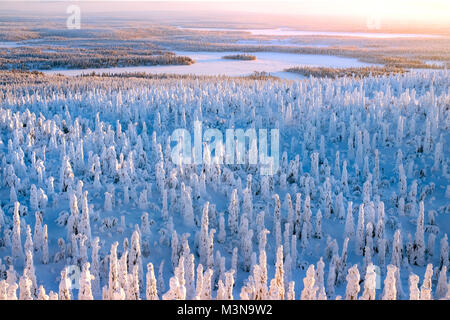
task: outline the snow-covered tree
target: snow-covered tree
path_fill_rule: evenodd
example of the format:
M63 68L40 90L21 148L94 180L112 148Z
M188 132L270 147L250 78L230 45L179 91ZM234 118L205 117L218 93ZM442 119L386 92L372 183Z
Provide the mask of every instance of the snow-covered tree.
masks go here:
M382 300L397 300L397 292L396 277L395 275L397 271L397 266L393 265L388 265L387 268L387 275L384 281L384 288L382 296Z
M78 293L78 299L81 300L93 300L93 295L91 287L91 281L93 277L90 272L90 264L91 263L87 262L83 265L80 277L80 287Z
M433 268L432 264L428 264L426 268L426 270L424 278L422 285L420 289L420 300L432 300L432 284Z
M158 295L157 286L157 282L155 277L153 265L152 263L148 263L147 266L146 283L146 299L149 300L157 300L159 299Z
M375 267L371 262L367 267L365 275L364 284L364 290L362 295L360 299L365 300L375 300L376 296L376 283L377 275L375 271Z
M347 277L346 276L347 283L345 295L345 300L357 300L358 298L358 294L360 290L359 282L360 278L360 276L357 265L355 265L349 269Z
M12 254L13 258L17 261L23 258L23 251L21 241L21 232L20 217L19 213L20 203L15 201L14 205L13 222L12 244Z
M319 289L315 284L315 271L314 266L312 263L308 268L306 273L306 277L303 280L304 288L302 292L301 291L301 295L300 299L303 300L316 300L317 296L317 290Z
M237 234L238 232L238 219L240 210L239 207L239 202L237 193L237 189L234 189L231 196L230 202L228 208L228 225L232 234Z

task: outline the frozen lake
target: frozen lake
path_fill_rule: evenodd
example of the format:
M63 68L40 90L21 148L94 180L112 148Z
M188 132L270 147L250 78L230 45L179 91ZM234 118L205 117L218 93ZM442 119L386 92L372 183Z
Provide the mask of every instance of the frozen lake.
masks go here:
M322 55L314 55L283 53L265 52L251 53L258 58L252 61L244 61L221 59L224 55L237 54L240 52L196 52L176 51L176 55L188 56L194 59L197 63L190 65L143 66L127 67L99 68L85 69L53 70L42 71L47 74L52 74L59 73L71 76L94 72L99 73L107 72L112 73L137 72L179 74L212 75L241 76L249 75L255 71L262 72L268 72L275 76L285 79L300 79L304 78L303 76L287 72L283 72L283 70L290 67L306 65L312 66L335 67L341 68L350 67L362 67L371 65L352 58Z
M177 28L185 30L204 31L215 31L238 32L247 32L253 35L262 36L319 36L342 37L374 38L388 39L389 38L418 38L422 37L428 38L439 37L438 35L416 34L382 33L354 32L339 32L317 31L307 31L297 30L286 28L262 29L243 29L221 28L199 28L179 27Z

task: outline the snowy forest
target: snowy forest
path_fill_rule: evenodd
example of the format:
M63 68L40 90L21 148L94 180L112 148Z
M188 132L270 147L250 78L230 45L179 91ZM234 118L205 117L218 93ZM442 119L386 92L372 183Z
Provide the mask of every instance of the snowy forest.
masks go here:
M450 299L449 265L450 187L449 179L450 75L447 70L361 77L342 77L332 79L311 77L302 81L257 80L222 77L158 79L87 75L79 77L3 71L0 76L0 299L15 300L165 299L338 300L417 300ZM172 162L171 155L173 129L184 128L192 133L194 121L201 121L204 129L251 128L278 129L280 133L279 169L272 175L261 174L260 167L249 163L229 165L211 161L198 165ZM204 142L203 158L213 154Z

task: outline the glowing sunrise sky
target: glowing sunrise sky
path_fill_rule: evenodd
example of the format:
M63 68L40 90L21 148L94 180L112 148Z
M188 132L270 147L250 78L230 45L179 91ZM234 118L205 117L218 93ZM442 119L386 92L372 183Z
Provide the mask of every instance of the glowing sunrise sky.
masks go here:
M62 3L79 4L84 12L97 13L113 12L117 13L134 12L138 14L155 12L159 10L184 14L211 11L210 18L226 13L233 12L256 14L286 15L292 18L299 17L320 17L322 25L328 23L327 17L339 19L350 22L376 16L385 26L400 26L404 29L418 29L422 26L433 26L438 32L441 27L443 33L447 33L450 28L450 0L290 0L274 1L248 0L238 1L216 0L203 1L173 0L158 1L150 0L102 0L66 1L60 0L50 1L32 0L33 4L24 5L23 1L13 0L0 0L0 14L10 9L16 12L44 9L49 13Z

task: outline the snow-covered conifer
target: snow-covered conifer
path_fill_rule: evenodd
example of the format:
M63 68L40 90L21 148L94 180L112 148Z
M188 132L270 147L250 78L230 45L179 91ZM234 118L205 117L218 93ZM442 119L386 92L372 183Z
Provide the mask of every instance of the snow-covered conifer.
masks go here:
M153 265L152 263L148 263L147 265L146 284L146 299L149 300L157 300L159 299L158 295L157 286L157 282L155 277Z
M143 234L146 235L150 235L150 223L149 219L148 212L144 212L141 216L141 225L140 229Z
M441 267L446 266L448 270L449 266L449 248L447 235L446 233L442 239L441 238L440 245L440 268L443 268Z
M159 267L158 271L157 288L158 292L164 292L165 290L164 276L163 271L164 273L164 266L165 262L166 261L162 260Z
M394 239L392 247L392 255L391 264L400 268L402 260L403 248L401 236L401 231L400 229L396 230L396 231L394 235Z
M69 278L67 276L67 270L66 268L61 271L61 277L59 285L59 300L71 300L72 298L71 286L71 282Z
M90 216L89 207L87 197L88 192L84 191L82 195L82 212L80 222L80 233L86 236L88 243L90 243L91 239L91 235Z
M367 266L366 270L364 282L364 289L363 293L361 297L362 300L375 300L376 296L376 281L377 275L375 271L375 266L371 263Z
M15 260L19 260L23 258L23 251L21 241L21 229L20 220L19 209L20 205L19 201L14 203L13 224L12 245L12 255Z
M347 283L345 295L345 300L357 300L358 298L358 294L360 290L359 282L360 278L360 276L357 265L355 265L349 269L347 277L346 276Z
M35 214L35 223L33 239L34 251L41 251L43 246L43 233L42 218L42 214L40 211L36 211Z
M419 280L419 276L418 276L414 274L410 274L409 279L409 300L419 300L420 298L420 291L418 287Z
M38 296L38 300L49 300L49 295L46 294L45 288L44 288L42 284L39 288Z
M347 215L345 223L345 237L349 238L351 239L354 235L354 226L353 211L352 213L353 207L352 209L353 204L350 200L348 203L347 211Z
M78 299L81 300L93 300L93 296L91 286L91 281L93 277L90 272L90 264L91 263L87 262L83 265L80 277L80 288L78 292Z
M237 194L237 189L234 189L231 196L230 202L228 208L228 225L232 234L237 234L238 232L238 227L239 207L239 202Z
M313 264L311 264L308 268L306 273L306 277L303 279L304 289L302 290L300 299L303 300L316 300L317 298L317 290L319 289L315 284L315 269Z
M201 227L200 236L199 249L200 263L206 266L207 262L208 253L209 239L209 217L208 213L209 207L209 202L206 202L203 207L201 221Z
M419 215L417 220L416 231L414 241L414 259L413 263L422 266L425 264L425 251L424 228L424 203L422 200L420 203L420 210Z
M195 266L194 255L192 254L188 254L185 260L185 279L186 295L186 299L190 300L194 299L195 295Z
M435 250L435 243L436 235L430 232L427 243L427 247L425 251L427 255L429 261L433 259L434 254Z
M314 238L321 239L323 235L322 230L322 214L320 208L317 212L316 216L314 232Z
M387 275L384 281L384 288L382 296L382 300L397 300L397 292L396 277L395 275L397 271L397 266L393 265L388 265L387 268Z
M141 250L140 240L140 236L139 231L135 230L132 235L129 255L128 264L128 270L133 270L136 265L138 268L139 281L142 287L143 281L143 268Z
M447 267L445 266L443 266L439 274L438 282L435 295L437 299L444 299L447 295L448 288L447 279Z
M33 282L29 279L28 279L26 275L25 275L21 277L19 283L19 300L33 300L33 295L31 291L32 283Z
M365 233L364 226L365 226L364 221L365 212L364 211L364 204L359 205L359 211L358 218L356 234L355 250L356 254L360 255L360 257L363 253L364 247L365 247L364 242L364 237Z
M99 237L95 237L91 243L92 247L92 264L91 275L93 276L92 283L92 290L95 294L99 294L100 292L100 257L99 253L100 249L99 242L100 241Z
M432 264L428 264L426 268L426 270L424 278L422 285L420 289L420 300L432 300L432 284L433 268Z

